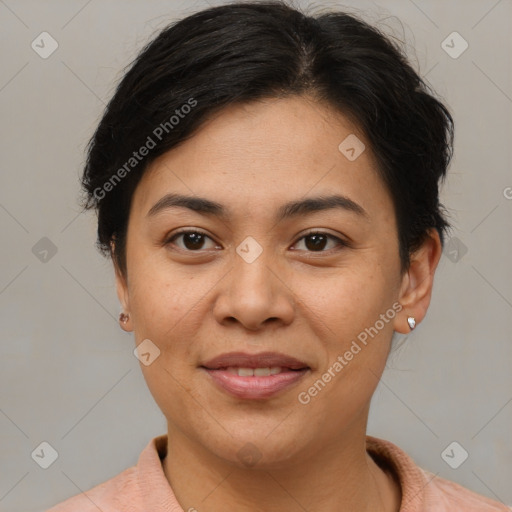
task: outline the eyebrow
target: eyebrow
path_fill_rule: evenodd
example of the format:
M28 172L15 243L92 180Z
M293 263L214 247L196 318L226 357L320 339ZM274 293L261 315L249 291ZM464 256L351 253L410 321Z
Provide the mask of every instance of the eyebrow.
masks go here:
M351 212L368 219L369 215L360 205L347 197L340 195L311 197L286 203L279 208L276 214L276 221L281 221L288 218L299 216L304 216L313 213L327 210L338 209ZM155 203L147 213L148 217L154 216L158 213L170 208L185 208L206 216L213 216L225 219L228 217L228 211L222 204L208 199L195 196L190 196L178 194L167 194Z

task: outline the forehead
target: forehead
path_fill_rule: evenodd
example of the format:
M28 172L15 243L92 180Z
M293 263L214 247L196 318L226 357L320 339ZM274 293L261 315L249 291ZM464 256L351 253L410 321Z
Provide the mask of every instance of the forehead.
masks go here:
M232 206L233 211L247 212L248 208L267 208L274 202L283 202L311 195L326 195L340 193L359 203L365 210L371 206L382 208L389 208L389 195L377 171L375 159L363 134L350 119L331 108L308 97L295 96L282 99L271 98L244 104L232 105L222 110L209 119L186 141L158 158L151 164L138 185L133 202L135 207L146 213L162 196L171 191L191 195L214 198L217 202Z

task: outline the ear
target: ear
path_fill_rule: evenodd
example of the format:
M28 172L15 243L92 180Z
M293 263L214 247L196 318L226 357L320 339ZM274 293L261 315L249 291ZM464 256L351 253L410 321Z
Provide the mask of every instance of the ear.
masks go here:
M424 319L430 303L433 286L434 275L442 253L442 247L438 231L433 227L428 233L423 243L410 257L410 266L403 276L400 291L399 302L403 308L400 314L395 317L394 328L398 333L407 334L411 330L407 322L407 318L411 316L415 318L417 325Z
M111 244L111 252L115 275L116 287L117 295L123 312L128 315L128 320L124 323L120 322L121 328L127 332L133 332L132 321L130 313L130 309L129 296L128 290L127 279L119 267L114 256L114 252L115 248L113 242Z

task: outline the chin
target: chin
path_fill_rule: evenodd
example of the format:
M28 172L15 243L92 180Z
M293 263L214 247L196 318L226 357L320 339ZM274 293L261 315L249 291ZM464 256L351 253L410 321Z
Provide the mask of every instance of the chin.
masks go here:
M252 429L253 433L243 432L232 437L228 435L214 446L207 444L203 445L217 456L241 469L251 469L272 470L288 468L295 463L303 451L298 442L298 433L287 428L286 437L280 436L266 426L259 431Z

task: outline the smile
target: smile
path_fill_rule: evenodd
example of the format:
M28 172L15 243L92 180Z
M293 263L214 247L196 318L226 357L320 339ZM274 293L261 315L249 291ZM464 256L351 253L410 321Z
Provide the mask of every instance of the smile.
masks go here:
M220 369L211 369L203 368L209 375L214 385L225 392L237 398L242 399L262 400L270 398L278 393L298 383L311 370L308 368L293 370L289 368L277 367L254 368L232 367Z

